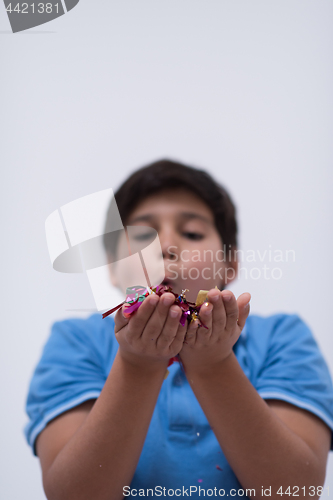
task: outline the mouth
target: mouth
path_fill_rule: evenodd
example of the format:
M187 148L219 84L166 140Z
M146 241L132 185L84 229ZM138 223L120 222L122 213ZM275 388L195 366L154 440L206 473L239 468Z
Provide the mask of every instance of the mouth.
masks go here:
M170 287L174 289L175 287L175 283L172 281L166 278L161 282L161 286L162 285L166 287Z

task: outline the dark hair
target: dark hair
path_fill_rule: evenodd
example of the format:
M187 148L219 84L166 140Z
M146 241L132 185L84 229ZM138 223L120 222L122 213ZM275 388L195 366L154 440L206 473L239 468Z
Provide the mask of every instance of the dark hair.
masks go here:
M214 215L216 227L227 250L232 247L237 247L237 232L236 209L226 189L214 180L206 171L166 159L162 159L134 171L118 189L114 195L123 225L126 226L129 216L140 202L148 196L169 188L185 188L199 196L209 207ZM106 233L103 238L104 246L107 252L114 255L116 251L117 240L108 238ZM108 210L105 227L110 227L109 221L112 216L111 202Z

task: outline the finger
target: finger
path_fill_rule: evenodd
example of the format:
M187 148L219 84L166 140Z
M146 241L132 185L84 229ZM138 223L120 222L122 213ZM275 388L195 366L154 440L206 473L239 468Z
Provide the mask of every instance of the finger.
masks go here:
M250 310L250 304L251 296L248 292L241 294L237 301L239 312L238 316L238 320L237 322L241 330L244 328L246 320L249 314Z
M196 340L198 327L199 326L199 322L197 319L194 321L192 321L188 324L184 342L190 346L195 344Z
M128 333L131 338L139 338L142 334L147 323L154 312L159 303L159 295L153 294L146 298L138 309L134 313L130 318L128 326Z
M156 343L158 348L169 348L175 339L178 331L179 322L182 312L180 306L172 305L169 309L166 320L163 327L161 332L157 339Z
M183 346L185 340L185 336L187 331L187 323L185 323L183 327L178 320L178 327L175 338L170 346L170 349L174 350L178 353L180 352Z
M226 321L226 313L220 290L213 289L208 292L207 298L209 302L213 305L212 315L212 334L221 332L225 329ZM215 330L213 327L216 326Z
M175 300L175 296L170 293L164 293L160 298L156 308L151 316L147 322L142 333L142 340L148 344L151 344L152 339L156 341L162 331L167 318L168 313L171 305Z
M199 317L202 322L207 328L202 326L198 328L197 333L197 342L201 344L206 342L210 339L212 331L212 317L213 305L209 302L205 301L202 305L199 312Z
M115 330L114 328L115 333L116 333L128 324L130 316L130 315L125 316L125 312L124 312L127 306L127 304L123 304L123 306L119 309L117 311L114 317L115 325Z
M204 302L200 308L199 313L199 317L207 328L210 329L212 328L212 322L213 318L212 314L213 308L213 304L207 301L205 302Z
M227 332L232 333L237 323L238 315L239 314L238 305L236 299L234 295L230 290L222 291L222 296L225 309L226 313L226 324L225 328Z

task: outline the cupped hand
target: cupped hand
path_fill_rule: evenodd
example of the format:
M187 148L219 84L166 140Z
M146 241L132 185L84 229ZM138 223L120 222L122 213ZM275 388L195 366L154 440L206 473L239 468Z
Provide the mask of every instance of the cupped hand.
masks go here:
M165 293L160 297L155 294L148 296L139 307L131 316L126 314L126 309L129 304L124 304L117 312L114 318L115 322L115 332L116 338L119 344L119 350L122 357L134 364L141 365L152 364L158 362L168 364L169 359L177 355L181 350L186 332L186 325L181 326L180 322L181 310L178 306L173 305L175 298L173 294L169 293Z
M188 325L183 347L179 355L186 369L194 367L197 370L203 370L211 368L214 364L222 362L231 354L233 346L239 338L249 313L250 308L249 303L251 296L249 293L242 293L237 300L232 292L229 290L220 291L215 288L210 290L207 296L207 300L201 307L199 313L199 317L208 329L199 326L199 321L197 320Z

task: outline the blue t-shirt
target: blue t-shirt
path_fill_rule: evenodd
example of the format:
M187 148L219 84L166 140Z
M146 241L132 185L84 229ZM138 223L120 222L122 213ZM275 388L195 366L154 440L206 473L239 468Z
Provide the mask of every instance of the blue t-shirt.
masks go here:
M187 380L179 363L175 362L169 368L170 374L163 382L137 468L130 487L134 495L140 496L140 489L150 498L172 495L182 497L201 498L204 490L213 489L213 496L234 496L238 498L247 495L238 492L242 487L229 465L217 440ZM239 363L247 377L263 399L280 399L314 413L333 430L333 387L328 367L309 328L298 315L277 314L267 317L250 315L241 335L233 348ZM30 420L24 428L25 436L35 455L35 441L37 436L53 418L87 400L98 398L108 376L118 348L114 332L114 317L103 319L101 314L94 314L85 319L69 319L55 323L32 378L27 399L26 410ZM146 493L148 489L153 489L155 496Z

